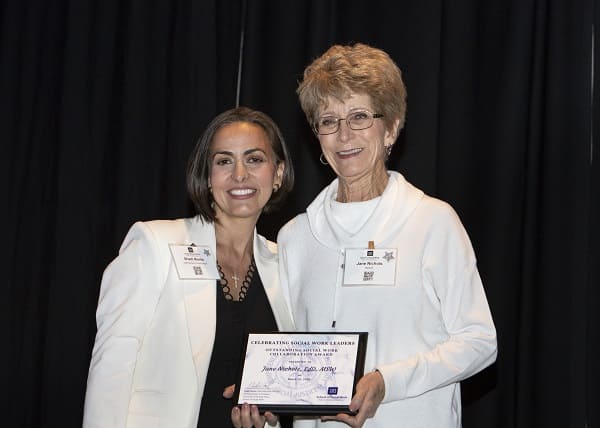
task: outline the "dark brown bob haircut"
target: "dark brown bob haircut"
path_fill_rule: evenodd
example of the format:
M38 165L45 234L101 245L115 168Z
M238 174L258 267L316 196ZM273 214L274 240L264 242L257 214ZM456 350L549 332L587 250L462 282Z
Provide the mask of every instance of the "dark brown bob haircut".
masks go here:
M197 212L205 222L210 223L215 222L215 211L212 206L213 199L208 184L211 168L210 150L214 137L218 130L227 125L239 122L245 122L260 126L264 131L270 143L274 155L276 168L283 161L284 169L281 185L277 192L274 192L262 211L269 212L279 207L283 202L293 187L294 181L294 174L291 159L281 132L275 122L265 113L245 107L238 107L224 112L215 117L209 124L201 137L197 142L189 158L187 169L187 190Z

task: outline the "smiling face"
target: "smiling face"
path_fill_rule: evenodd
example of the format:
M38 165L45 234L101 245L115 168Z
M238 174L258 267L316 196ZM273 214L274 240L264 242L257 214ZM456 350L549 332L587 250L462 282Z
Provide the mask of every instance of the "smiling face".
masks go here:
M357 181L366 181L377 175L385 172L386 146L394 144L395 138L395 129L391 131L386 130L384 121L380 119L374 119L372 126L366 129L358 130L353 130L349 128L345 120L340 121L338 132L327 135L317 135L325 158L340 179L349 183ZM318 117L331 116L344 119L354 112L367 110L374 114L381 113L373 110L370 95L351 93L345 101L341 102L329 96L327 105L319 111Z
M256 221L271 196L274 186L280 187L283 174L284 165L281 161L277 166L274 154L266 134L260 126L246 122L236 122L220 128L214 136L210 151L210 176L209 183L215 203L215 213L218 220L237 218L251 218Z

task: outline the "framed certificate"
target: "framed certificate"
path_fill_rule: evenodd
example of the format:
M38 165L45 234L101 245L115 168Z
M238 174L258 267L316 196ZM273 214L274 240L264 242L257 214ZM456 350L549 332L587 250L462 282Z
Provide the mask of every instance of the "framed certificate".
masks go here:
M256 404L261 412L270 411L277 414L316 415L332 415L340 413L350 413L348 407L355 390L356 384L363 374L367 337L367 332L332 332L320 333L279 332L275 333L248 333L245 338L239 375L234 397L234 404Z

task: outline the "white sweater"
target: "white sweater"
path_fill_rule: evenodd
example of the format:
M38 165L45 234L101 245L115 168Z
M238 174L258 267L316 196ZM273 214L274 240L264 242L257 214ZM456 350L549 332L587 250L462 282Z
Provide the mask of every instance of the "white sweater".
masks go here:
M495 361L497 351L495 329L476 264L476 260L469 238L454 210L446 203L426 195L406 181L401 174L390 170L388 184L375 210L359 231L351 235L335 221L331 213L331 202L337 193L338 180L334 181L320 193L307 209L283 227L278 237L282 286L292 309L296 327L300 331L365 331L369 332L365 366L365 373L378 368L385 381L385 396L374 418L366 420L365 427L410 427L453 428L461 426L460 381L476 373ZM395 286L342 286L345 248L365 247L373 240L376 248L397 248ZM347 426L336 422L322 423L314 419L295 422L295 427Z

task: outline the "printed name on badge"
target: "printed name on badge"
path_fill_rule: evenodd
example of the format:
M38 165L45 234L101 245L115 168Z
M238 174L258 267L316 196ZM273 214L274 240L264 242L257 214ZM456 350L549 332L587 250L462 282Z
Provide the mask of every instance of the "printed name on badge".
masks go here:
M216 263L216 260L212 250L207 246L195 246L194 244L186 245L171 244L169 245L173 260L175 264L178 275L180 279L218 279L220 278Z
M365 248L347 248L345 252L344 276L343 286L371 285L378 285L393 286L395 282L397 259L397 249L393 248L383 248L379 249Z

